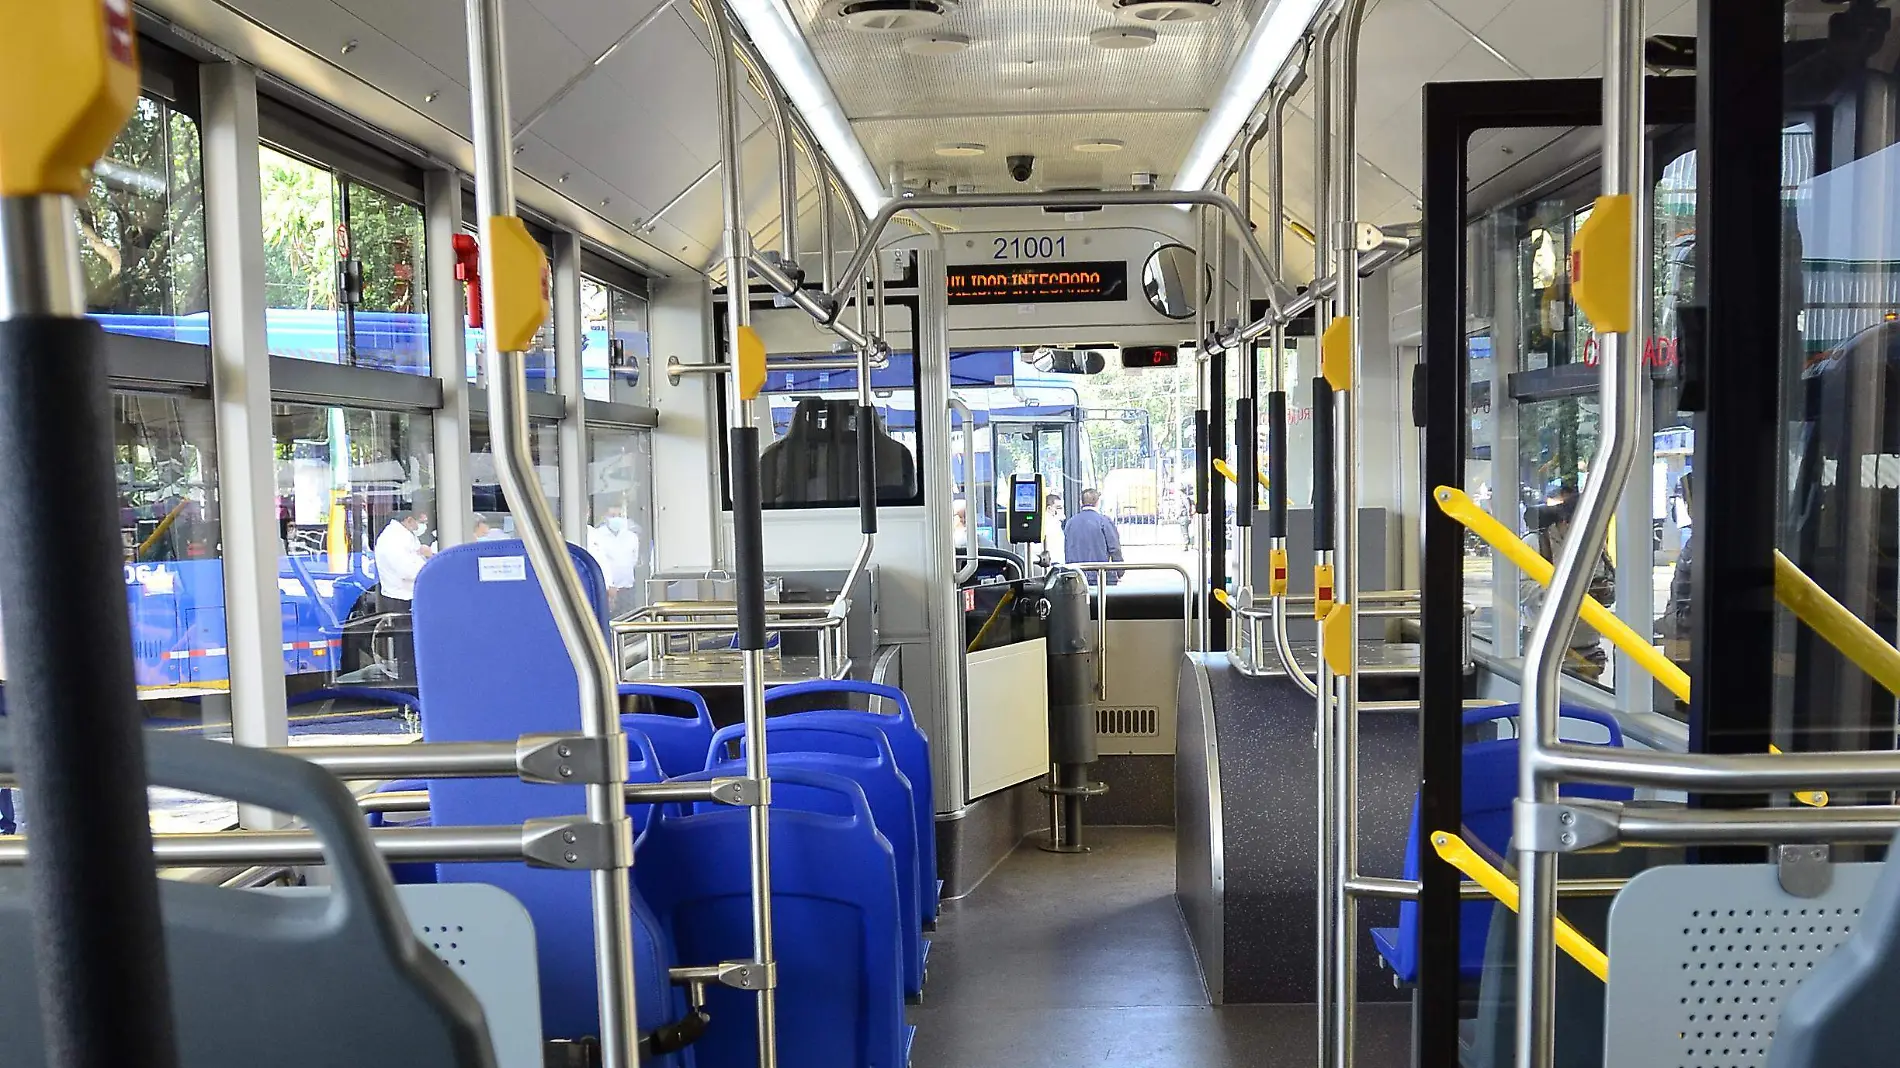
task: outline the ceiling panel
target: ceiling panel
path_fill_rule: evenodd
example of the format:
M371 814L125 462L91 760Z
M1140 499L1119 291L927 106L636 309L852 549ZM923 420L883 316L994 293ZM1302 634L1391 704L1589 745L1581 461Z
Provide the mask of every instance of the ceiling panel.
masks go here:
M1138 50L1106 51L1089 44L1089 31L1115 24L1113 15L1096 0L964 0L952 8L943 29L969 35L973 47L949 57L914 57L900 50L902 35L855 32L827 12L827 0L790 0L791 6L846 114L853 118L878 115L933 115L1062 110L1106 110L1147 107L1204 108L1218 89L1267 0L1226 0L1207 21L1162 28L1156 45Z
M860 139L873 161L903 160L905 177L932 179L939 185L964 182L986 190L1033 189L1112 185L1127 187L1132 171L1171 171L1185 153L1203 118L1199 112L1159 113L1112 112L954 119L862 120L855 125ZM1023 152L1037 156L1032 181L1018 185L1007 173L1007 155ZM935 146L951 141L987 144L989 150L980 157L945 158L934 154ZM1104 138L1124 140L1126 147L1120 151L1093 154L1074 151L1076 142Z
M466 88L467 72L465 13L461 5L430 0L342 0L342 6L402 45L442 74L453 78L455 84Z
M697 165L694 172L717 161L718 156L715 64L691 29L679 18L662 16L603 65L594 79L618 87L614 110L591 117L593 121L613 124L619 111L637 111L647 121L669 129L673 142L685 149ZM748 136L761 125L759 116L749 108L741 112L741 136ZM741 96L755 99L742 82ZM565 109L570 101L565 99L555 110Z
M591 60L609 47L662 2L672 0L526 0ZM440 5L455 10L461 5L449 3ZM523 1L515 0L511 7Z
M1376 124L1417 96L1419 86L1470 43L1470 36L1430 0L1385 0L1369 15L1362 30L1359 64L1360 120L1366 124Z
M709 162L682 144L653 109L633 106L626 92L611 78L595 77L583 82L538 124L535 131L650 211L658 208L702 173Z

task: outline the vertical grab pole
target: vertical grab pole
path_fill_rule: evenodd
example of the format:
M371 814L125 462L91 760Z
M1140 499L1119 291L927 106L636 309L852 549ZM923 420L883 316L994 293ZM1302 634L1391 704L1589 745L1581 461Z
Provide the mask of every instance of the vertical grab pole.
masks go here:
M545 258L516 215L504 33L500 0L468 0L466 9L474 133L476 191L481 243L487 372L494 408L491 421L500 484L519 512L521 535L578 678L583 735L607 739L610 751L625 752L626 742L619 723L617 685L606 642L534 470L528 442L527 393L523 352L549 314ZM607 828L615 851L608 866L590 871L603 1061L606 1068L637 1068L638 1023L629 869L632 859L631 831L624 800L625 760L611 762L610 781L585 786L588 819Z
M1238 473L1236 484L1236 525L1238 565L1235 578L1238 604L1251 609L1253 604L1253 531L1255 507L1258 495L1258 431L1255 407L1259 369L1257 344L1244 338L1237 329L1239 389L1235 410L1234 435ZM1245 220L1244 230L1252 232L1252 152L1265 131L1264 120L1243 129L1237 166L1238 202ZM1232 617L1236 637L1230 644L1230 656L1244 656L1250 671L1256 670L1259 660L1254 627L1248 618L1236 613ZM1238 323L1243 328L1251 322L1250 264L1244 255L1238 265L1237 287Z
M1318 1063L1324 1067L1333 1063L1334 1037L1331 1031L1336 933L1333 928L1332 904L1336 845L1336 813L1333 806L1334 685L1325 656L1319 655L1315 682L1317 797L1317 963ZM1329 276L1331 223L1332 47L1337 27L1336 15L1330 15L1315 32L1313 92L1315 197L1314 240L1315 287ZM1331 607L1333 579L1333 405L1330 385L1322 375L1312 381L1314 464L1313 514L1315 539L1314 590L1316 617L1322 619ZM1315 325L1328 321L1329 301L1317 298L1313 308Z
M716 82L719 117L724 253L727 265L726 356L731 425L728 450L731 467L738 643L741 653L746 776L759 784L760 803L750 809L750 849L754 964L761 970L754 980L757 1002L758 1068L777 1068L776 967L774 950L768 762L764 686L766 635L761 491L759 465L760 448L751 401L763 379L763 351L759 348L751 358L760 379L748 384L747 339L751 333L746 260L749 237L744 226L737 117L739 90L732 14L726 0L707 0L707 20L713 31L719 63Z
M1544 750L1558 743L1558 675L1592 574L1637 449L1648 277L1645 169L1644 3L1640 0L1612 0L1607 4L1603 84L1603 193L1577 239L1579 306L1593 323L1599 337L1600 436L1571 532L1559 553L1550 589L1534 624L1524 670L1524 696L1519 727L1520 755L1514 834L1522 905L1517 918L1517 1005L1513 1063L1519 1068L1552 1068L1555 1062L1555 922L1558 843L1540 839L1538 810L1558 801L1558 783L1544 768Z
M73 205L89 185L85 172L109 146L135 104L140 80L130 2L40 0L10 6L5 44L0 44L0 90L10 105L0 117L0 463L0 513L16 520L0 544L0 590L4 591L12 730L21 785L34 802L29 890L46 1063L57 1068L98 1068L135 1063L169 1068L177 1062L139 725L121 564L104 336L87 317Z
M1208 510L1210 459L1209 455L1207 326L1208 306L1214 295L1209 286L1207 245L1209 228L1205 209L1197 207L1194 211L1196 226L1194 291L1198 296L1195 313L1197 334L1202 340L1196 345L1195 376L1196 397L1194 415L1195 476L1194 530L1196 541L1195 605L1198 649L1206 653L1211 647L1210 637L1208 576L1210 546Z
M1288 628L1286 597L1290 574L1287 547L1287 491L1289 476L1287 437L1288 417L1285 352L1287 324L1282 309L1276 308L1271 333L1269 412L1269 515L1270 561L1269 590L1273 603L1273 641L1284 672L1310 696L1316 696L1317 684L1308 677L1292 652ZM1270 251L1276 278L1285 278L1285 234L1289 218L1285 208L1284 121L1286 105L1306 80L1305 64L1313 49L1310 36L1303 54L1292 58L1276 87L1269 128L1269 186L1273 207Z
M1338 471L1336 526L1340 535L1336 565L1339 602L1322 624L1321 646L1336 681L1333 799L1337 837L1333 859L1332 901L1335 944L1333 1050L1335 1068L1351 1068L1354 1062L1358 930L1357 899L1347 888L1357 877L1358 655L1359 543L1357 426L1359 377L1361 372L1359 254L1354 230L1357 219L1356 116L1359 41L1367 0L1347 0L1337 25L1338 55L1334 62L1333 119L1337 130L1330 162L1338 171L1332 188L1336 199L1333 232L1319 235L1335 246L1334 281L1339 316L1324 332L1321 364L1335 394Z

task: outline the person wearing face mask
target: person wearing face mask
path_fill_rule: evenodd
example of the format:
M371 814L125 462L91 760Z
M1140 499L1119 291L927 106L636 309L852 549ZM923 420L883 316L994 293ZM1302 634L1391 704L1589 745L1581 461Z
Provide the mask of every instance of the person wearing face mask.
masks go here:
M411 615L416 577L429 558L434 555L434 548L421 541L428 529L428 514L425 508L395 514L375 541L374 554L378 580L378 611L391 616L389 628L394 640L394 677L399 680L412 680L414 673L414 645Z
M601 566L608 586L610 613L616 617L638 606L639 567L641 562L642 535L637 525L628 520L623 505L608 505L602 523L589 529L587 549Z

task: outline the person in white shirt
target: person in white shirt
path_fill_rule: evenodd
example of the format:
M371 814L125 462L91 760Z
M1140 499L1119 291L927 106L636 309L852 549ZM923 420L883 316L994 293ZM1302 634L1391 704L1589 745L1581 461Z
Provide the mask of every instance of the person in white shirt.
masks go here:
M424 544L421 539L427 531L428 515L426 510L418 509L403 513L397 513L377 538L373 549L378 579L378 611L400 618L390 620L395 643L395 678L406 680L413 679L414 647L412 624L408 618L411 612L416 578L423 566L434 553L433 547Z
M601 566L608 586L610 614L616 617L638 606L639 570L641 564L643 535L638 525L629 520L622 505L611 505L606 508L603 523L589 529L587 549Z

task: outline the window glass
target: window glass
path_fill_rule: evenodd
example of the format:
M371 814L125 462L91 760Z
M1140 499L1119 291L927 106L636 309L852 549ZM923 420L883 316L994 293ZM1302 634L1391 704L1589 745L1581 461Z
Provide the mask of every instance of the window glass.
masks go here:
M1098 559L1076 554L1067 537L1067 523L1093 501L1094 510L1112 522L1126 562L1175 563L1192 570L1197 547L1192 543L1194 470L1191 352L1184 352L1179 368L1124 370L1111 352L1105 371L1088 376L1045 373L1011 349L953 353L950 362L957 395L972 407L977 426L974 482L966 487L959 429L952 427L952 465L957 489L958 545L964 545L973 529L978 545L996 546L1007 541L1007 519L1001 510L1012 474L1040 474L1044 483L1043 541L1029 552L1057 563ZM1180 589L1181 577L1165 571L1138 571L1120 576L1120 588Z
M761 454L761 482L764 507L777 508L854 506L858 503L857 371L844 371L771 372L762 395L770 410L768 439ZM911 353L893 353L885 369L872 371L872 401L878 417L876 457L880 504L920 504L922 495L917 458L917 393Z
M154 97L142 96L124 129L94 169L87 196L77 204L76 221L89 312L110 331L197 344L210 343L200 136L196 120Z
M425 223L420 208L327 169L266 146L259 148L265 246L268 346L272 355L415 374L429 374L429 348L426 311Z
M268 348L272 355L334 363L340 362L341 319L338 314L338 238L341 219L336 178L330 171L265 146L259 148L264 230Z
M583 393L589 399L638 404L650 403L651 384L647 377L648 345L646 300L584 276L581 289L583 324L582 347Z
M471 463L470 468L476 519L475 537L517 537L511 507L500 485L492 444L489 418L486 413L472 413L470 423ZM549 421L531 420L529 424L529 451L551 511L558 517L560 513L560 494L558 424Z
M645 580L651 575L653 554L652 481L651 432L618 428L590 427L588 431L588 526L587 547L604 569L609 590L610 611L617 616L644 604Z
M127 393L113 396L116 432L114 448L136 681L143 699L154 700L228 690L216 444L213 407L209 399Z
M391 195L354 182L346 184L347 230L349 239L343 276L345 332L350 347L349 360L352 364L420 374L430 373L426 281L426 229L422 210Z
M428 414L303 405L273 406L277 520L284 550L278 575L283 608L286 674L293 677L292 695L309 684L390 685L413 687L413 656L407 643L407 606L388 605L376 562L379 539L406 516L431 509L434 489L433 421ZM389 707L386 722L353 733L407 732L411 722ZM328 710L318 720L292 720L318 727L328 722ZM417 533L420 546L434 540L425 528Z
M1788 68L1782 146L1783 248L1780 371L1782 453L1787 463L1776 547L1880 637L1892 643L1900 628L1900 423L1895 417L1896 364L1900 362L1900 210L1893 193L1900 178L1900 148L1893 123L1877 119L1885 81L1878 62L1856 60ZM1774 742L1790 751L1892 750L1895 746L1896 700L1818 634L1779 612ZM1886 4L1854 4L1851 12L1789 2L1784 23L1789 54L1888 55L1900 44L1900 33ZM1831 804L1886 803L1891 795L1836 791Z

